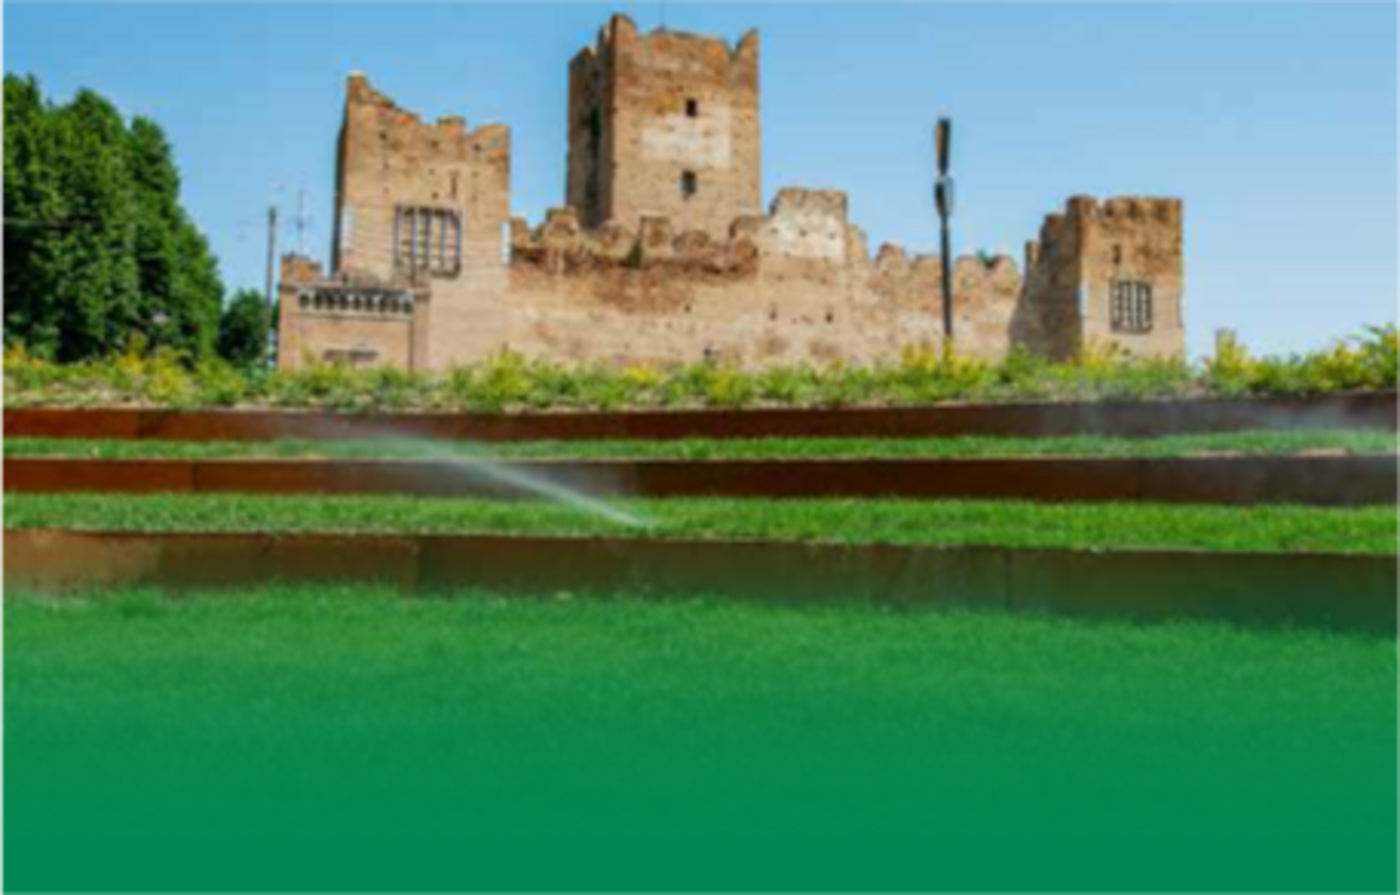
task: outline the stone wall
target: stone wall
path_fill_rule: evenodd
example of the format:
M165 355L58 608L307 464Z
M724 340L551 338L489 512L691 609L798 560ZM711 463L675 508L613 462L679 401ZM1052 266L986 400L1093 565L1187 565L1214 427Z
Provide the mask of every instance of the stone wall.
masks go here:
M288 258L283 268L279 365L289 368L324 358L425 370L484 360L504 349L564 362L669 365L715 359L753 368L773 364L891 361L910 347L937 349L943 344L941 259L885 244L872 256L864 233L848 220L846 194L834 191L783 189L765 214L759 203L758 40L752 33L732 49L722 42L663 30L642 36L626 17L614 17L593 47L577 55L570 68L569 204L536 227L510 216L510 131L496 124L470 130L459 117L428 124L373 89L361 74L349 78L337 166L336 219L330 275L306 259ZM1071 357L1087 343L1112 343L1140 356L1184 355L1181 202L1167 199L1079 199L1045 220L1038 240L1027 245L1024 275L1011 258L959 257L954 266L956 351L997 360L1017 347L1055 358ZM414 247L406 251L405 220L451 220L423 242L416 222L408 225ZM697 174L696 193L685 199L677 187L684 172ZM452 265L420 264L423 245Z
M390 366L406 369L423 369L426 360L418 356L426 342L426 300L423 294L409 288L387 286L372 282L356 283L344 277L331 281L322 276L319 264L291 254L283 258L279 297L278 359L280 368L297 368L306 360L333 360L355 366Z
M711 359L753 369L777 364L893 361L909 348L936 350L943 344L941 263L937 255L910 255L897 245L885 244L871 257L863 231L848 221L845 195L829 191L784 190L766 215L738 218L724 240L700 230L676 230L666 218L646 218L636 231L616 223L588 231L572 209L557 209L536 229L517 218L510 225L510 263L500 266L500 279L435 282L415 293L403 315L357 312L354 295L379 288L344 273L301 288L299 305L284 294L283 365L296 366L295 352L344 357L347 349L375 351L380 361L421 369L481 361L504 349L561 362L665 366ZM1133 354L1176 356L1184 350L1179 323L1179 263L1152 254L1173 243L1171 222L1152 224L1160 206L1146 200L1111 200L1103 205L1076 198L1063 213L1047 217L1040 240L1028 246L1026 277L1012 258L961 257L954 264L956 349L960 354L998 361L1017 347L1056 359L1072 356L1089 338L1081 301L1107 301L1113 277L1141 277L1153 286L1154 322L1162 330L1144 335L1115 333L1110 324L1092 340L1117 344Z
M703 230L718 239L725 236L736 217L761 214L758 34L750 31L733 49L724 41L664 29L643 35L627 16L615 16L600 33L596 45L579 52L570 65L567 203L578 210L582 224L591 229L612 221L636 228L645 216L667 216L678 228Z
M482 290L458 283L431 283L431 294L412 292L413 306L399 316L356 311L355 294L392 291L348 271L323 279L284 276L282 364L290 367L333 350L339 358L350 348L377 352L380 361L418 368L484 360L502 349L565 362L664 366L713 359L753 368L772 364L860 362L897 358L906 347L938 348L942 340L940 263L935 255L910 257L898 246L887 245L872 259L863 233L847 220L844 194L789 189L779 194L767 216L739 218L722 241L701 230L676 230L666 218L647 218L636 231L618 224L585 231L573 209L555 210L533 231L521 220L512 221L511 256L498 289ZM1011 346L1009 322L1022 298L1021 275L1012 259L961 258L955 266L959 351L991 358L1003 357ZM440 334L467 331L471 337L454 340Z

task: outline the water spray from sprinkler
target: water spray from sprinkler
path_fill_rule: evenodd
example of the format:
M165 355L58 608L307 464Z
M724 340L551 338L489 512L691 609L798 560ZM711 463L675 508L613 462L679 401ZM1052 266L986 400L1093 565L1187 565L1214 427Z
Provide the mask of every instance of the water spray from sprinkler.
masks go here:
M547 499L572 509L628 528L641 529L653 527L651 522L614 504L571 486L560 483L536 472L532 472L483 456L474 456L451 449L441 443L404 435L402 440L420 446L422 456L448 466L466 477L495 484L512 491Z

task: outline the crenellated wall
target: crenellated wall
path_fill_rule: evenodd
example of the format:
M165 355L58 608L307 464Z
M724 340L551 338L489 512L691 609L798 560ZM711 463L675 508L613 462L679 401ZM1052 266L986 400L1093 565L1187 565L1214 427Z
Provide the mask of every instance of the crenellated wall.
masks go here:
M872 254L864 232L849 221L847 195L835 190L784 189L764 213L758 199L758 38L752 33L736 44L661 30L643 36L626 17L616 17L570 65L569 207L553 210L537 227L510 215L510 131L497 124L470 130L459 117L428 124L371 87L361 74L349 78L337 170L336 222L330 274L303 258L284 261L279 362L284 368L323 358L424 369L481 361L505 349L563 362L669 365L715 359L753 368L774 364L890 361L910 347L936 349L944 343L941 259L887 244ZM1026 247L1025 272L1010 257L960 257L954 265L954 346L960 354L998 360L1017 348L1056 358L1070 357L1088 343L1110 343L1147 357L1183 355L1181 202L1169 199L1076 197L1045 221L1038 238ZM673 182L686 171L700 173L697 192L683 197ZM426 215L434 229L417 230Z
M767 216L738 219L723 240L699 230L675 231L667 218L646 218L638 231L616 224L585 231L572 209L557 209L532 231L522 219L511 221L510 262L500 290L486 298L492 313L482 313L480 297L435 285L431 297L418 297L418 314L436 328L475 325L474 350L433 351L431 366L480 360L503 348L563 361L666 365L714 359L751 367L780 363L868 362L898 356L906 347L941 345L941 272L937 256L907 257L899 247L886 246L872 259L862 232L847 221L845 196L836 192L787 190L780 192ZM959 351L991 358L1003 357L1010 348L1009 322L1022 298L1021 275L1011 259L960 258L954 268ZM288 348L334 337L344 340L349 329L329 330L304 317L321 331L314 339L293 336ZM384 358L423 357L422 347L381 348ZM386 339L412 339L412 328L386 328ZM339 293L356 284L355 276L341 274Z
M508 304L514 314L506 342L526 354L581 361L668 363L720 359L746 366L796 362L869 361L896 356L907 346L941 344L941 274L936 257L905 258L902 250L888 246L876 260L868 255L864 235L847 221L845 196L834 192L786 190L779 193L768 215L736 220L727 239L717 240L698 230L675 232L665 218L646 219L638 233L616 224L593 232L582 230L572 210L556 210L534 232L515 222ZM1002 357L1009 348L1007 322L1020 296L1021 278L1013 261L1002 257L990 265L965 257L956 264L960 350L990 357Z

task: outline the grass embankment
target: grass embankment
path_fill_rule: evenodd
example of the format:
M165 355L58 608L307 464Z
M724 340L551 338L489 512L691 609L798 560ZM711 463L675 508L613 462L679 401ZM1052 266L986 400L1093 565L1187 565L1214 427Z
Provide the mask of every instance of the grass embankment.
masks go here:
M462 456L507 459L670 459L690 460L880 458L1085 457L1141 458L1216 455L1281 456L1315 453L1359 455L1396 453L1400 440L1394 432L1335 430L1289 432L1261 431L1148 438L1084 436L1049 438L964 437L899 439L853 438L694 439L671 441L547 441L499 444L414 440L277 440L257 442L196 442L19 438L4 440L5 457L75 457L101 459L323 458L328 459L430 459Z
M1396 651L1394 641L1303 632L1251 632L1210 625L1137 626L839 607L782 608L726 602L505 601L478 594L452 600L403 600L382 589L285 588L174 600L139 591L48 603L7 594L5 605L6 880L14 889L115 890L1041 890L1393 890L1396 883Z
M944 545L997 545L1022 548L1127 549L1131 548L1271 552L1322 552L1392 554L1397 552L1397 518L1394 508L1225 507L1115 504L1051 505L1018 502L858 500L765 501L761 500L633 500L614 503L646 521L646 527L628 527L558 504L380 496L274 497L242 495L6 495L5 527L89 530L252 532L481 533L523 535L722 539Z

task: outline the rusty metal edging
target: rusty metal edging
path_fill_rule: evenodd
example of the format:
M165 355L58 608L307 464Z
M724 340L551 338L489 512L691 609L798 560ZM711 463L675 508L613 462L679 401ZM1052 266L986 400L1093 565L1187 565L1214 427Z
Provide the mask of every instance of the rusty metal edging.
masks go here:
M1393 636L1396 630L1396 557L1168 552L1023 551L991 547L938 548L913 546L472 536L385 536L87 532L47 530L6 530L5 587L11 591L50 594L144 584L179 591L288 582L383 581L409 593L481 591L513 596L632 595L647 598L710 597L788 602L835 601L1041 613L1083 618L1198 619L1253 625L1313 625Z
M864 459L691 461L681 460L535 460L498 462L498 467L598 497L650 497L1008 499L1053 502L1141 501L1163 503L1358 505L1390 505L1396 503L1397 467L1394 456L1304 457ZM531 496L461 462L397 460L146 460L21 457L4 460L6 493L125 493L387 494L498 499Z
M1089 434L1138 437L1260 429L1343 428L1394 430L1398 424L1396 392L1266 398L945 405L917 408L791 409L586 412L527 414L443 414L421 413L362 415L314 411L224 410L189 412L138 408L68 409L8 408L3 415L7 437L226 441L411 438L496 442L548 440L667 440L693 438L844 437L895 438L973 436L1047 437Z

